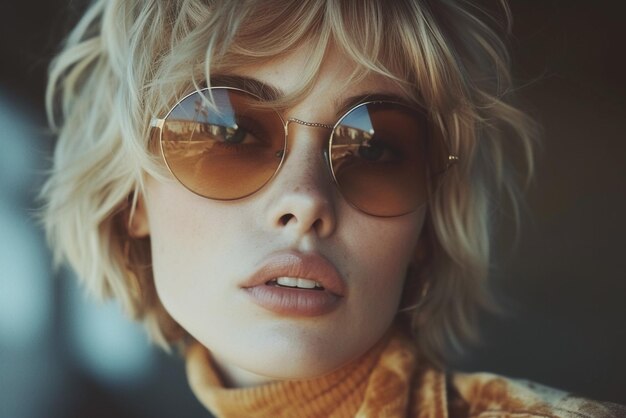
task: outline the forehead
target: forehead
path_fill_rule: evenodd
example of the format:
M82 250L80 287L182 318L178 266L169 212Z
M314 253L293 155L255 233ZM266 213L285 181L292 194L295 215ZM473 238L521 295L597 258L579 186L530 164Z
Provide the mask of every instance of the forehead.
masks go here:
M352 97L371 95L384 95L403 101L410 101L409 94L393 78L359 68L358 64L347 58L336 48L329 46L316 72L308 90L305 78L312 71L308 67L310 50L303 45L289 53L262 63L243 66L231 72L235 75L246 77L262 82L278 97L296 94L304 89L306 93L302 99L313 100L319 103L325 103L330 100L335 103L346 102ZM354 78L353 74L361 70L364 76Z

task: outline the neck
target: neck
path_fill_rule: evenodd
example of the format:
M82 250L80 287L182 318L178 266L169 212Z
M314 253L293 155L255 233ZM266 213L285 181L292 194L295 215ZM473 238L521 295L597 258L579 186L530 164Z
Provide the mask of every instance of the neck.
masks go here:
M379 408L380 393L393 394L393 407L399 414L383 415L387 417L405 416L412 376L415 370L416 353L413 344L404 333L398 329L389 334L362 356L337 370L319 377L299 380L265 378L245 371L223 366L226 362L216 360L207 349L198 343L189 347L187 354L187 370L190 386L196 396L215 416L224 417L257 416L264 418L293 417L319 418L333 416L354 416L360 411Z
M234 366L213 352L211 354L213 362L213 365L222 383L225 388L246 388L268 383L277 380L272 378L253 373L245 369Z

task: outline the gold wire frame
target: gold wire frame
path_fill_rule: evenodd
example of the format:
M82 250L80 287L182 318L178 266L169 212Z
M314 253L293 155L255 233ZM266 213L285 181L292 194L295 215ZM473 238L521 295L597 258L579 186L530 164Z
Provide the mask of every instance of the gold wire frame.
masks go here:
M240 88L224 86L213 86L215 87L205 88L189 93L176 102L163 118L151 118L150 127L159 131L159 148L163 159L171 175L175 178L186 188L195 194L208 199L225 201L238 200L249 196L261 190L264 186L272 181L278 174L285 160L288 153L288 126L290 122L310 127L316 127L331 130L328 143L328 149L325 155L326 162L334 181L335 185L341 194L341 188L337 179L329 157L333 143L334 133L345 117L359 107L374 104L387 103L405 107L421 113L425 112L421 109L416 107L412 107L404 103L390 100L379 100L362 102L353 106L341 115L333 125L315 122L304 121L296 118L288 118L286 121L277 110L273 110L283 123L284 133L285 137L284 142L284 150L279 164L271 177L257 189L245 195L234 198L222 199L218 198L208 197L196 192L183 183L172 170L164 154L162 139L163 129L164 124L168 117L179 104L192 95L211 90L223 89L228 90L237 91L256 98L263 102L262 98L252 93ZM431 174L438 176L442 174L459 161L461 157L450 153L447 143L442 143L447 154L448 154L444 169L439 172ZM405 215L419 209L422 205L408 212L395 215L377 215L371 214L358 207L347 199L345 199L349 204L362 212L374 217L395 217Z

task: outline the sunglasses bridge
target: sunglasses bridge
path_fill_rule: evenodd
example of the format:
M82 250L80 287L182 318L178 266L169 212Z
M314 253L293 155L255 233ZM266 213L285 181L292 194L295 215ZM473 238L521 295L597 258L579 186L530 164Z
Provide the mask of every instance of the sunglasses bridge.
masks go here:
M289 122L293 122L302 125L310 127L318 127L327 129L331 130L335 127L333 125L311 122L304 121L296 118L289 118L286 123L284 127L288 128Z
M288 129L291 122L308 127L321 128L333 131L334 126L329 124L325 124L316 122L310 122L304 121L300 119L291 117L285 123L285 132L288 136ZM328 150L325 150L324 157L331 170L332 175L332 169L330 166L330 159L328 154ZM288 150L286 149L277 153L277 157L282 157L284 152Z

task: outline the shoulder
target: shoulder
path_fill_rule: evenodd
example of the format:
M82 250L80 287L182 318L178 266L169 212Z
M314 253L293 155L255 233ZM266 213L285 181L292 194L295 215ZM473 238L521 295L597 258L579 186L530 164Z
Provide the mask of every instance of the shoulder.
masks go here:
M464 417L481 418L617 418L626 417L626 407L612 403L595 401L578 396L529 381L505 377L488 373L452 373L447 375L446 383L450 414L450 418Z

